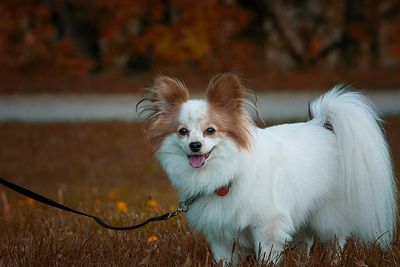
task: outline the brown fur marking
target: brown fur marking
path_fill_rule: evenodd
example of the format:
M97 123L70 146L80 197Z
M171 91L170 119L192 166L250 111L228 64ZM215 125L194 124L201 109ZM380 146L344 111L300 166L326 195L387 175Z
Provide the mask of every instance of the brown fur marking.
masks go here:
M209 87L207 90L207 98L209 105L209 113L210 123L215 123L218 127L218 131L224 133L235 141L240 147L248 149L250 145L251 136L248 129L248 126L251 120L248 116L244 107L244 104L246 100L246 90L242 85L240 78L234 74L228 73L217 76L211 80Z
M217 136L220 132L233 139L242 148L249 149L250 145L251 137L248 127L252 122L245 108L246 103L255 108L248 96L246 89L242 84L241 80L237 75L230 73L216 76L212 79L206 92L208 103L208 125L215 125L217 130ZM181 81L164 76L161 76L155 79L154 86L148 89L144 98L138 103L137 108L140 114L146 114L147 126L147 140L153 150L156 150L166 136L177 131L179 126L178 119L181 105L189 99L189 92Z
M140 109L140 114L146 113L147 125L147 140L153 150L157 149L164 138L173 132L177 131L178 125L178 118L181 105L189 99L189 92L183 83L176 79L164 76L160 76L155 79L153 87L149 88L143 99L137 105Z

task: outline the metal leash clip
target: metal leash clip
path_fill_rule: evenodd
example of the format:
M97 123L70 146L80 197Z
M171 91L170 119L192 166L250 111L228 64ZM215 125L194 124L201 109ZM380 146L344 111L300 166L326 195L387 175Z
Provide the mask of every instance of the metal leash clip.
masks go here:
M188 210L189 205L187 204L187 200L185 201L180 202L178 207L177 210L179 212L187 212Z
M188 206L185 205L184 202L180 202L177 209L174 211L169 213L168 217L165 219L168 219L176 216L180 213L183 212L187 212L188 210Z
M168 217L166 218L168 219L172 217L176 216L180 213L183 212L187 212L189 208L190 205L192 204L197 200L198 196L193 197L189 198L184 201L179 202L178 207L175 211L169 213Z

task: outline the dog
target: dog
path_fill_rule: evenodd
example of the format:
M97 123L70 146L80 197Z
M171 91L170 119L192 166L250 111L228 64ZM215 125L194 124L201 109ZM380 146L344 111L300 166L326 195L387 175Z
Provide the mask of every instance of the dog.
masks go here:
M287 242L306 242L310 247L316 235L323 242L329 242L335 239L342 249L349 238L355 238L370 244L377 242L384 250L389 247L395 235L396 219L396 187L389 150L381 126L381 122L372 104L360 93L350 90L346 86L338 85L308 105L311 120L305 122L279 125L262 129L257 127L251 116L256 106L251 93L237 74L225 73L212 79L206 91L206 99L189 100L189 93L182 81L164 76L159 76L137 107L147 120L146 136L160 164L179 193L181 201L190 200L195 202L188 207L187 216L189 226L207 236L215 260L235 264L238 260L238 251L232 249L236 241L240 244L241 253L254 253L258 259L277 260Z

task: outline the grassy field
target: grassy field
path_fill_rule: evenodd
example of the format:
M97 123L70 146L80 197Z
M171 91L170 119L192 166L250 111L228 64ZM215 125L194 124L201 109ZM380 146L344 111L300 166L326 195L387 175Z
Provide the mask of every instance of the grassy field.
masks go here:
M42 194L76 208L99 215L112 224L125 225L136 223L150 216L154 216L175 209L178 197L176 193L144 144L142 124L133 123L112 122L89 123L35 124L0 124L0 175ZM154 223L140 230L125 232L106 231L89 219L65 213L29 200L0 186L0 265L13 266L70 266L74 265L95 266L204 266L215 265L206 241L201 235L194 233L188 229L184 216L160 223ZM357 266L393 266L400 265L400 242L397 238L391 251L384 253L377 246L368 247L357 242L349 242L343 252L331 254L325 246L315 244L309 258L302 247L287 248L282 266L340 266L344 265ZM400 118L388 118L385 126L397 170L400 164ZM258 266L254 258L241 259L240 266Z

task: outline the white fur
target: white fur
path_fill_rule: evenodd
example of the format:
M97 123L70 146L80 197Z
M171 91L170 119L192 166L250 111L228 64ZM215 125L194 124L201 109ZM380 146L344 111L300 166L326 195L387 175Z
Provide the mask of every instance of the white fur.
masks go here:
M211 138L202 134L207 125L207 102L203 100L191 100L183 104L178 122L190 130L190 134L183 138L174 132L165 138L157 152L157 157L172 183L179 193L182 200L200 193L204 194L190 208L187 214L189 224L195 229L205 234L209 241L216 260L237 261L237 253L232 253L233 241L238 240L243 252L251 251L262 257L271 253L274 258L281 252L286 241L291 241L299 230L305 228L318 235L322 241L330 241L335 235L342 246L349 237L356 237L371 244L379 238L378 242L383 248L387 248L394 236L396 222L396 188L392 171L391 161L386 142L378 123L378 118L371 105L364 97L357 93L343 91L340 87L336 87L312 103L311 108L314 119L308 122L283 125L261 129L252 124L248 125L252 137L250 150L242 149L229 137ZM187 145L192 141L199 141L203 143L202 153L207 153L210 149L214 148L205 165L198 169L190 167L187 156L190 152ZM231 183L231 191L225 198L215 194L214 190ZM328 130L322 126L328 121L332 124L334 132Z

